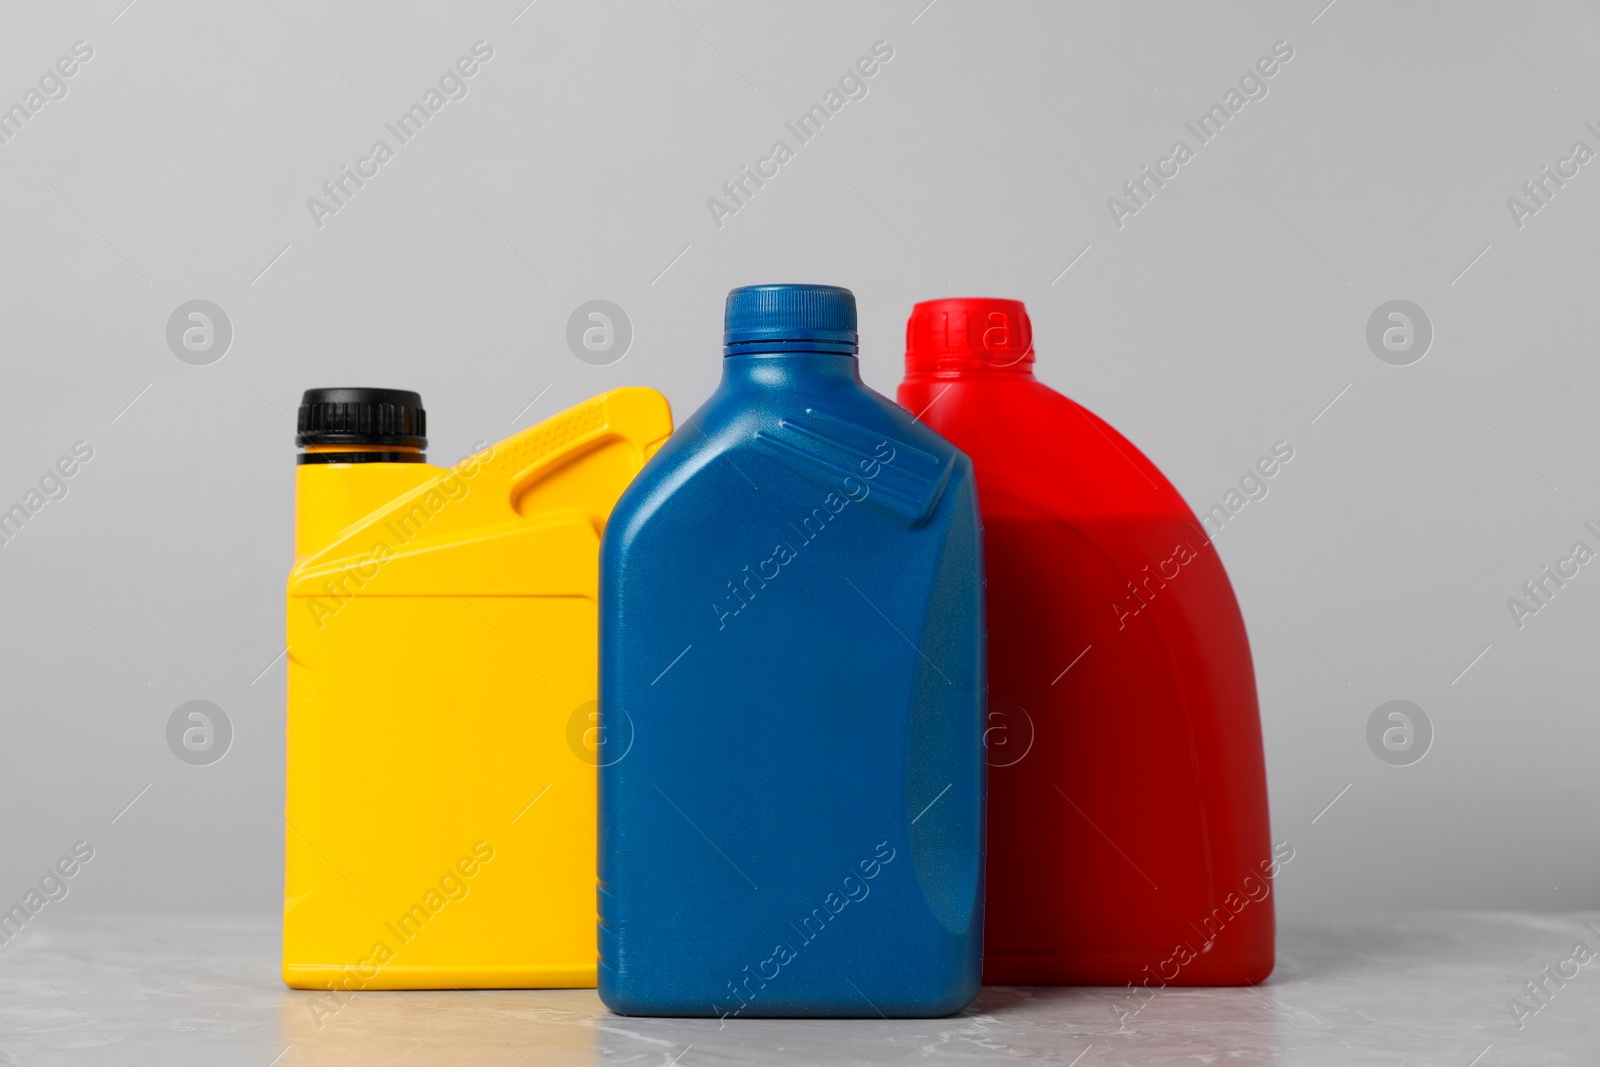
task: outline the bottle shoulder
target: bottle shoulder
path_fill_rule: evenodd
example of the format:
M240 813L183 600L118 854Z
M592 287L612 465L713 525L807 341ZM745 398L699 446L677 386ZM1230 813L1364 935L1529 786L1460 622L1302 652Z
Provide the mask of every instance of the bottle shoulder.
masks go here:
M755 506L770 508L789 498L798 506L831 492L843 497L873 496L876 504L912 521L924 518L951 484L972 480L972 464L960 449L888 399L862 386L772 397L721 390L684 422L641 472L619 502L608 528L608 541L630 539L655 518L687 511L711 515L726 509Z
M935 455L947 455L960 450L897 403L861 383L833 382L822 388L761 391L718 389L684 425L685 429L699 428L698 442L690 440L690 446L733 449L749 446L760 431L785 423L799 424L818 419L850 423L865 431L894 436Z
M933 402L926 417L931 425L968 453L973 462L986 513L1008 499L1031 512L1070 516L1116 514L1190 515L1190 509L1171 481L1138 446L1090 408L1033 379L957 382L942 396L937 383L928 399L902 392L902 400Z

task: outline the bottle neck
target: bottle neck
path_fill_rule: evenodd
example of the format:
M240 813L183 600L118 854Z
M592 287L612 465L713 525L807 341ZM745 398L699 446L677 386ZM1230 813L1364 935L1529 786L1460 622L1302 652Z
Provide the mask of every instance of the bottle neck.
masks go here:
M861 386L858 357L851 355L814 351L769 351L765 352L744 352L723 357L722 384L726 387L756 389L783 388L809 384L816 385Z
M338 444L307 444L297 458L297 465L369 463L425 463L425 454L421 448L398 445Z
M923 352L911 351L906 354L906 380L998 379L1025 380L1034 378L1034 355L1031 349L1023 353L1009 352L984 353L969 350L956 352Z

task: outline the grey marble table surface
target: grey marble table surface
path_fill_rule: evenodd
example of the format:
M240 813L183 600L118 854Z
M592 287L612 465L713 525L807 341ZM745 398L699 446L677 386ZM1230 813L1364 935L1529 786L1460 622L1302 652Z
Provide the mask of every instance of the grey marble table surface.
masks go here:
M1288 1065L1404 1064L1485 1067L1600 1063L1600 961L1577 945L1600 952L1600 914L1429 913L1282 926L1277 973L1259 988L1162 990L1146 1002L1114 989L991 987L959 1016L934 1020L761 1020L727 1021L623 1018L607 1013L592 991L373 992L355 995L331 1013L310 994L283 988L277 977L278 922L266 916L53 916L0 947L0 1064L268 1065L579 1064L857 1064Z

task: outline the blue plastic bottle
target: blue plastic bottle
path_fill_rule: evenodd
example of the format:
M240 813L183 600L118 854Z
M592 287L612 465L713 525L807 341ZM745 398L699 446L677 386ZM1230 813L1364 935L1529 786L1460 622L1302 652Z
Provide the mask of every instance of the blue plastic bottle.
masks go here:
M954 447L862 383L858 373L855 301L848 289L775 284L734 289L727 299L723 378L717 391L644 468L612 512L602 546L600 698L604 761L600 777L599 994L612 1010L626 1014L692 1016L940 1016L962 1009L978 991L981 955L985 774L982 744L985 662L981 534L970 461Z

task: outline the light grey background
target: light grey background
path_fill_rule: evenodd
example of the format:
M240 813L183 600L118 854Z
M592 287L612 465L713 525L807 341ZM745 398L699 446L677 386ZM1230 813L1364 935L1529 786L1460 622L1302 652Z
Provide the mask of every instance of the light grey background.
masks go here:
M1035 3L738 4L688 0L315 4L302 0L109 0L9 7L0 16L0 105L15 101L78 39L95 55L0 153L0 505L10 507L79 439L95 456L0 554L0 903L9 904L79 838L97 849L59 911L276 910L282 887L283 582L291 559L292 411L310 385L383 385L422 392L436 460L448 461L609 386L650 383L687 416L716 382L723 293L734 284L804 279L853 287L862 307L863 376L892 394L910 304L939 295L1005 295L1029 303L1043 378L1112 421L1162 466L1197 510L1216 502L1280 439L1296 456L1218 538L1249 624L1261 692L1275 837L1297 848L1278 885L1285 915L1433 906L1573 909L1600 905L1595 654L1600 566L1587 567L1519 631L1505 602L1597 523L1595 300L1600 163L1589 165L1519 230L1505 202L1600 122L1600 13L1582 2ZM316 228L305 204L480 39L495 57L342 211ZM705 201L771 144L879 39L895 57L740 213L715 227ZM1152 162L1279 40L1295 58L1121 230L1105 202ZM1417 302L1435 326L1431 352L1408 368L1380 363L1365 343L1368 314L1393 298ZM625 359L595 368L567 351L567 316L592 298L625 307L635 332ZM167 349L168 315L195 298L218 303L235 330L230 352L213 366L188 366ZM1367 718L1392 698L1422 706L1436 734L1425 760L1397 768L1368 750ZM209 767L181 763L164 738L175 707L214 700L233 721L232 751Z

